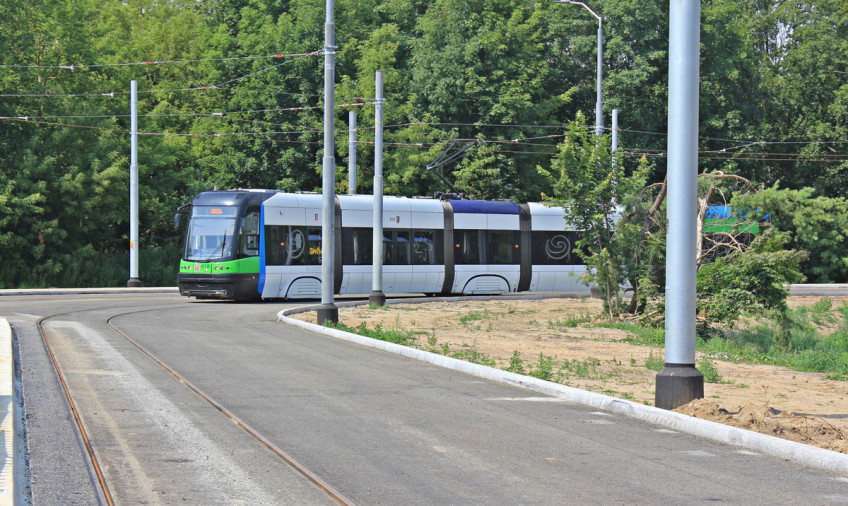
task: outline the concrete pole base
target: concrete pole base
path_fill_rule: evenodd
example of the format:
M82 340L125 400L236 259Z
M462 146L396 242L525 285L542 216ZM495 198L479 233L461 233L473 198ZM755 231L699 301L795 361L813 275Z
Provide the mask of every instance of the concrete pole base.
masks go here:
M338 307L334 304L330 303L321 305L317 311L317 323L320 325L324 325L326 321L334 324L338 323L339 312Z
M385 294L380 290L372 291L369 297L369 304L374 306L381 307L385 305L387 300Z
M694 364L672 364L666 363L663 369L657 374L656 381L655 406L663 409L672 410L693 400L704 398L704 379L702 374L696 369Z
M139 278L130 278L127 283L127 287L131 287L132 288L136 287L140 287L143 285L142 284Z

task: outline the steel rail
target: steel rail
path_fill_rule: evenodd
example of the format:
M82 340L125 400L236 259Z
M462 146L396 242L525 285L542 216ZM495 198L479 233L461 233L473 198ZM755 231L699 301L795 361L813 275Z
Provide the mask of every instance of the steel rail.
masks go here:
M37 326L41 335L43 342L52 362L66 399L78 429L88 457L90 470L94 472L99 486L98 494L98 503L111 506L115 505L111 492L90 439L88 435L79 412L72 397L64 375L48 338L43 325L46 319L64 315L71 313L62 313L41 318L37 322Z
M339 505L352 506L356 504L256 430L247 423L204 392L135 341L113 323L113 319L123 316L153 311L176 309L172 306L166 306L126 312L112 315L105 322L111 329L217 410L223 414L284 462L307 479ZM109 506L115 506L115 502L90 438L87 432L80 413L74 401L64 374L60 366L44 327L44 322L49 319L76 313L98 311L105 309L120 309L138 306L120 306L111 308L98 308L77 310L49 315L38 320L37 325L44 344L52 363L76 424L89 461L90 470L96 479L98 502Z
M310 481L317 487L339 504L347 506L353 506L355 503L295 459L232 412L204 392L183 376L167 365L112 323L113 319L123 316L151 311L162 310L160 308L134 311L111 316L106 320L106 324L155 363L165 370L209 404L227 417L279 458Z

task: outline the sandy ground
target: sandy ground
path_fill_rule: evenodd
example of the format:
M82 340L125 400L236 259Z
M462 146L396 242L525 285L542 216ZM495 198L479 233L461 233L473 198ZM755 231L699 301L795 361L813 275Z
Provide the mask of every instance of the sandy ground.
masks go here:
M370 309L366 306L340 309L339 322L354 328L365 322L369 328L400 329L415 332L418 348L437 352L494 359L495 367L507 369L517 351L524 371L541 370L540 355L553 358L553 380L570 386L653 405L656 373L646 367L646 362L662 362L664 348L629 344L627 331L595 327L591 324L603 308L599 299L552 298L539 300L483 300L392 305L385 308ZM711 357L720 378L720 383L705 383L705 398L676 409L690 415L848 453L848 382L827 380L825 374L799 372L780 367L732 363L732 357ZM812 305L819 297L790 297L790 305ZM295 316L314 323L314 312ZM847 299L833 297L833 308L840 307Z

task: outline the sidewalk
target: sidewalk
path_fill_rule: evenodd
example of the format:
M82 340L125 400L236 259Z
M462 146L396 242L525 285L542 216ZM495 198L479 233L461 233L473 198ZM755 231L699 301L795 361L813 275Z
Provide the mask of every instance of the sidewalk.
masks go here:
M119 294L172 293L179 293L178 287L137 287L133 288L123 287L112 287L110 288L48 288L26 289L0 289L0 297L5 296L41 296L64 295L97 294Z
M22 466L15 462L16 451L21 442L16 436L15 429L16 425L15 420L14 370L12 348L12 337L11 328L6 318L0 318L0 437L0 480L0 504L6 505L23 504L15 496L15 482L21 478L15 475L16 471L20 472Z

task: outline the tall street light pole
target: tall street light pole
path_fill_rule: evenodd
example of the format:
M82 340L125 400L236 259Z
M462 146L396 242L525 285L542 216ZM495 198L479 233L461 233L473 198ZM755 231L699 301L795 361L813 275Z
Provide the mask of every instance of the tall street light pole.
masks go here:
M671 0L669 8L670 27L669 34L668 130L667 171L668 186L667 201L668 232L667 237L666 272L665 365L657 375L655 406L670 410L704 396L704 376L696 369L696 245L699 108L700 20L700 0Z
M584 3L572 0L557 0L557 3L562 3L579 5L583 7L597 19L598 23L597 41L596 86L595 128L595 134L599 136L603 134L603 121L602 116L603 112L602 97L602 53L603 37L602 18Z
M321 305L317 312L317 319L319 324L329 321L333 323L338 323L338 308L334 302L334 263L335 259L334 240L335 163L334 152L334 110L335 104L334 89L335 57L334 0L326 0L324 87L324 153L322 169L322 261L322 290Z

